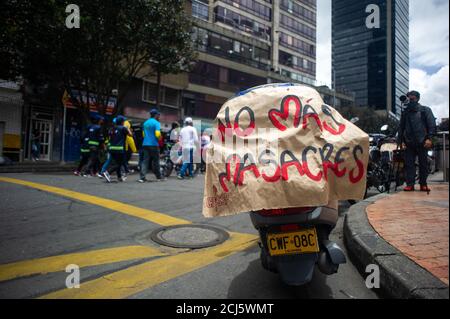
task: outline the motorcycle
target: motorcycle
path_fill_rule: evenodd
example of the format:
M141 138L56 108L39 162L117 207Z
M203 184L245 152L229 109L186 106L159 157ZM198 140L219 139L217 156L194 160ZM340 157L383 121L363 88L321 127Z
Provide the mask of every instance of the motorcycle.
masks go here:
M393 166L394 152L398 147L394 137L381 134L370 134L369 160L367 175L366 193L367 195L367 190L373 187L377 189L381 193L383 193L390 190L390 185L394 178L392 171ZM386 125L381 128L382 133L388 130L388 126Z
M340 265L346 263L346 258L342 249L335 243L329 240L329 235L336 225L338 219L337 200L329 205L322 207L309 207L282 209L266 210L251 212L250 217L254 227L258 230L260 238L260 258L263 268L272 272L279 273L282 281L291 286L300 286L309 283L312 279L316 264L322 273L329 275L336 273Z
M182 165L182 150L181 146L175 146L178 144L172 143L167 143L160 157L160 168L162 176L169 177L175 169L176 175L180 174L181 169ZM193 175L197 175L200 169L200 164L194 162L194 170Z

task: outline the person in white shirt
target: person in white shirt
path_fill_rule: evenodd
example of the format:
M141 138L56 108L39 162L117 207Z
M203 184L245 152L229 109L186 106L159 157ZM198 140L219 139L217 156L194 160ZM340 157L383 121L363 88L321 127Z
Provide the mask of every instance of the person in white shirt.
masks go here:
M179 179L183 179L186 175L186 170L188 170L190 178L193 178L193 156L195 151L198 144L198 135L196 130L193 126L193 119L189 117L185 119L185 126L181 130L179 134L179 138L182 149L183 159L183 163L182 167L178 176Z

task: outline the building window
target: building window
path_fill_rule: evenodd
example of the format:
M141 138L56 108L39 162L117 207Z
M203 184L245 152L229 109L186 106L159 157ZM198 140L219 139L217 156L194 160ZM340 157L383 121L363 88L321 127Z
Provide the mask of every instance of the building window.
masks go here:
M297 17L310 23L315 25L316 23L316 14L315 12L304 7L296 3L292 0L281 0L280 7L285 11Z
M241 9L242 10L248 12L265 20L270 22L271 20L271 8L256 1L252 0L222 0L222 2L226 3Z
M232 26L232 27L248 33L259 38L270 41L271 37L271 29L270 27L256 21L245 16L243 16L231 10L218 6L214 9L215 11L215 22L220 22Z
M284 14L281 14L281 18L280 21L282 26L311 40L315 41L316 39L316 30L290 17Z
M161 85L160 90L160 104L163 105L178 108L180 103L179 98L180 91L175 89L169 88ZM143 101L150 103L156 103L157 89L157 85L151 82L143 81Z
M309 61L305 59L288 53L280 50L279 53L279 63L286 66L291 67L295 69L312 75L315 76L315 63L311 61Z
M192 16L193 16L200 19L208 21L209 19L209 9L208 4L203 3L197 0L193 0L192 3Z
M196 27L193 27L193 41L199 43L197 49L201 51L205 52L231 60L265 70L267 71L270 57L269 51L250 45L244 43L210 31Z

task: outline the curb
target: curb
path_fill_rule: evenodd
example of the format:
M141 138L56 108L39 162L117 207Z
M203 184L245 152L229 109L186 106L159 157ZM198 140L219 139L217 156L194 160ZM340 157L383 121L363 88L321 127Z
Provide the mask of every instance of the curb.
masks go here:
M45 164L31 165L30 164L26 165L16 164L17 165L0 166L0 173L40 173L63 172L70 172L76 169L76 165L72 164L60 165L49 165Z
M364 276L367 265L372 264L378 265L380 270L380 290L387 298L404 299L449 299L449 288L437 278L414 262L397 249L386 242L383 238L378 235L369 222L366 211L366 207L377 201L390 195L388 194L381 194L360 202L350 208L348 213L345 217L344 226L344 241L350 257L360 272Z

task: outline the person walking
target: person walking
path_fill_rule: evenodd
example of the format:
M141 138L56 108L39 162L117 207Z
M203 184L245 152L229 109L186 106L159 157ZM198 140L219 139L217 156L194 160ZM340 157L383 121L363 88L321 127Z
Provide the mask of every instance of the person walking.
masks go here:
M99 163L99 152L104 143L104 137L102 131L102 126L104 122L104 117L97 115L92 118L92 124L88 125L87 129L87 133L89 138L88 145L89 145L90 155L89 160L87 166L82 175L87 177L88 175L93 176L95 175L95 171Z
M143 160L141 165L140 174L140 178L137 182L144 183L147 181L146 177L148 170L150 162L152 163L152 169L158 181L162 181L164 180L161 175L160 167L159 163L160 159L159 140L161 137L161 131L159 119L160 117L160 112L156 109L152 109L150 112L150 118L143 125L144 137L142 149L143 155Z
M88 162L90 157L90 151L88 143L89 141L89 137L87 133L85 133L83 137L81 142L80 153L80 160L79 164L77 168L74 172L74 175L79 176L82 169Z
M182 149L182 156L183 164L177 179L184 179L186 175L186 171L188 171L189 177L193 179L193 165L194 153L198 144L198 135L196 130L193 126L193 119L189 117L185 119L185 126L181 129L180 134L180 141Z
M419 103L420 97L420 93L416 91L412 91L407 94L409 102L402 113L398 134L398 143L405 152L406 184L404 191L411 192L415 190L416 174L415 162L417 157L419 161L419 177L420 191L426 192L430 192L427 182L428 174L427 155L427 151L433 147L432 138L436 133L436 120L431 109Z
M134 170L130 169L129 166L129 161L131 158L132 154L137 152L137 150L133 135L128 135L127 137L126 135L125 150L125 159L123 168L124 170L127 175L134 172ZM124 123L123 125L129 129L132 134L133 134L132 125L130 121L126 118L124 116Z
M32 160L35 161L39 161L40 157L40 142L41 134L39 130L38 129L34 129L32 133L31 143L32 142L31 148L31 152Z
M132 134L129 128L124 125L125 118L122 116L118 116L116 119L116 123L114 127L111 131L109 138L109 151L112 165L108 173L108 170L105 170L102 175L109 184L111 182L111 178L110 173L116 172L118 181L120 182L124 181L122 174L122 168L125 162L126 158L125 148L126 140L127 136L131 136Z

